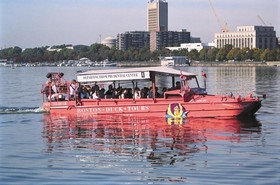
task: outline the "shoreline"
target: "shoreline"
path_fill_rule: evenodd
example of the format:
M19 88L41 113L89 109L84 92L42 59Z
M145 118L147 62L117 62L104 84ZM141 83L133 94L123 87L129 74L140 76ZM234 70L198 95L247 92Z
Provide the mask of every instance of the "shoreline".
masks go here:
M233 62L208 62L192 61L189 66L188 64L182 65L177 65L174 67L280 67L280 61L276 61L258 62L247 62L243 61ZM133 61L129 62L115 62L115 66L118 67L154 67L161 66L161 65L160 61ZM23 67L63 67L56 64L36 63L37 64L24 65L24 66L16 64L17 65L11 66L6 66L0 65L0 67L8 67L12 68ZM110 65L106 66L106 65L97 67L110 67ZM89 66L76 66L79 67L89 67ZM76 67L74 66L64 66L67 67ZM95 66L91 66L90 67L94 67Z
M192 62L190 63L190 67L280 67L280 61L259 62L203 62L195 61L197 62ZM161 66L160 62L118 62L117 65L117 67L146 67ZM187 64L186 66L188 66Z

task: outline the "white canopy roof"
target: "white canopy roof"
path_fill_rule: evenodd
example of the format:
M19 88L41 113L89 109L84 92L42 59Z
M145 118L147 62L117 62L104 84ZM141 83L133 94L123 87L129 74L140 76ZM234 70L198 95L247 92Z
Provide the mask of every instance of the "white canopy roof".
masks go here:
M150 67L128 68L119 68L100 70L93 70L85 72L79 73L77 74L77 78L78 82L98 82L103 81L101 82L110 81L132 80L150 79L151 77L151 73L154 73L158 75L168 75L178 77L181 75L190 77L194 77L197 75L195 74L182 71L171 68L160 66L162 67Z

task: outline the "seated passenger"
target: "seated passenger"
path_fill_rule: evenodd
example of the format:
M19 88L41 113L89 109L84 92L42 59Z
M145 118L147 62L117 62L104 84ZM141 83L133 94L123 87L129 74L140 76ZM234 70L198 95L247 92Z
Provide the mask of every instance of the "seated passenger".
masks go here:
M52 82L48 81L47 80L46 85L44 88L43 93L46 94L46 97L49 98L49 95L54 93L52 89L49 87L51 87L51 83Z
M170 90L180 90L181 89L181 85L180 81L177 81L175 86L169 89Z
M58 96L59 97L57 97L59 101L61 101L68 100L67 89L66 91L65 87L60 87L59 89Z
M158 91L158 87L155 87L155 98L160 98L160 93ZM153 90L151 86L150 89L148 93L148 98L153 98Z
M167 88L165 87L163 87L162 92L160 95L160 98L164 98L164 94L167 90Z
M105 93L105 97L107 98L111 98L114 92L113 87L114 86L110 85L109 84L108 89Z
M105 89L103 88L101 88L99 92L99 98L100 98L104 99L105 97Z
M125 98L133 98L133 95L132 88L128 88L127 90L127 94L126 94Z
M92 96L93 99L100 99L100 95L99 97L100 93L99 90L95 90L95 91Z
M115 89L111 97L113 99L119 99L119 95L120 97L119 92L117 89L116 89Z
M83 99L89 99L89 94L86 87L84 85L81 89L80 94L80 98Z
M144 88L140 90L141 98L147 98L148 97L148 93L149 89L146 87L144 87Z
M128 92L126 88L125 88L123 89L122 89L120 97L120 99L123 99L127 98L127 94Z
M140 99L140 97L141 99L140 90L137 86L134 90L134 98L136 99Z

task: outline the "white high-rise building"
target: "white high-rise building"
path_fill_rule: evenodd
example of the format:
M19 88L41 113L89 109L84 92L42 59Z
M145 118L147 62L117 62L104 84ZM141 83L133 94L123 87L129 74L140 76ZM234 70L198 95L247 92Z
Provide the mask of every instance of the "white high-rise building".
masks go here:
M215 36L215 47L218 48L222 48L226 45L231 45L236 48L246 48L253 49L251 48L268 49L272 49L276 47L277 47L277 42L276 33L273 26L241 26L237 27L237 32L230 32L216 33Z

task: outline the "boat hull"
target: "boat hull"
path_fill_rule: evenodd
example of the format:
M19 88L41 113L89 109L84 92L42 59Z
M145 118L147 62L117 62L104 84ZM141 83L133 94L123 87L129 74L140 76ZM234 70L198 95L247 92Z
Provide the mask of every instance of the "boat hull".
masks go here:
M199 95L194 97L190 101L186 102L181 99L166 99L162 98L156 99L140 99L136 100L130 99L102 99L98 100L88 99L84 99L78 102L74 101L43 102L43 108L53 114L75 114L80 116L95 115L119 115L141 117L165 117L178 118L182 117L193 118L208 118L227 117L227 118L253 115L261 106L261 100L255 99L256 98L239 99L230 97L216 96L203 96ZM176 108L180 110L176 112Z

